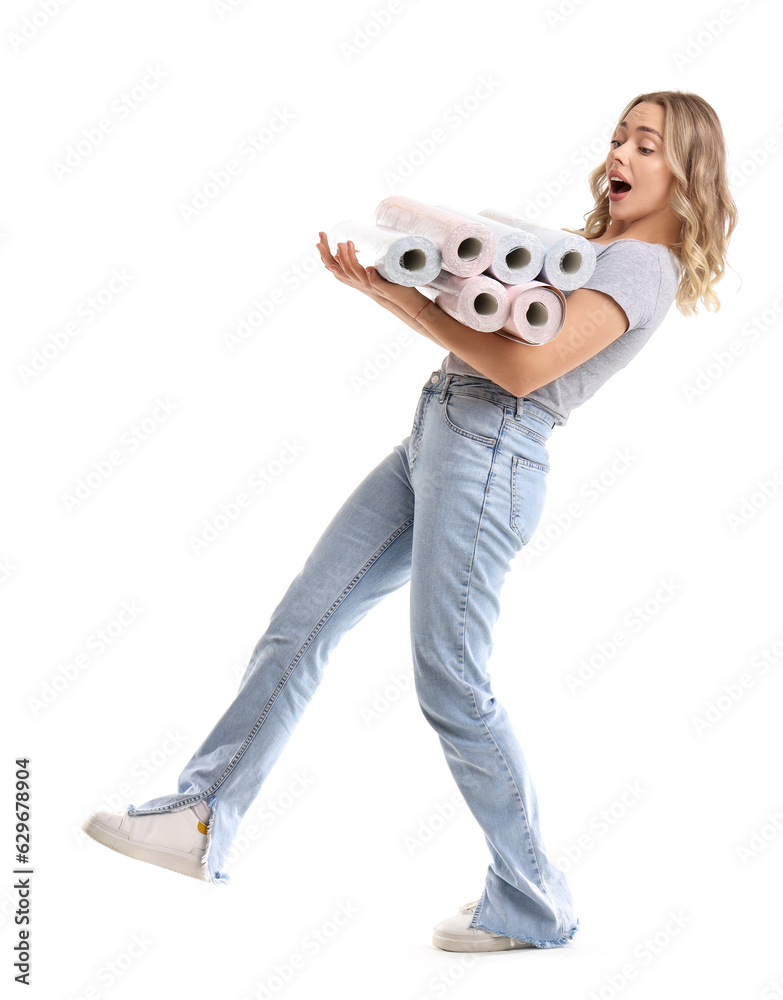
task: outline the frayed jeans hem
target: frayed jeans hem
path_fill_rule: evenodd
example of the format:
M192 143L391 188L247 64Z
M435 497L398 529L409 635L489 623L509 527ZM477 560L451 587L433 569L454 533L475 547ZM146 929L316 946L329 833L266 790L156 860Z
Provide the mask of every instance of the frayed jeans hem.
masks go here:
M520 935L511 935L500 929L488 927L479 921L475 926L475 929L486 931L496 935L509 937L515 940L520 940L533 945L537 948L541 949L562 947L570 943L579 929L580 923L578 919L572 930L567 934L555 940L543 940Z

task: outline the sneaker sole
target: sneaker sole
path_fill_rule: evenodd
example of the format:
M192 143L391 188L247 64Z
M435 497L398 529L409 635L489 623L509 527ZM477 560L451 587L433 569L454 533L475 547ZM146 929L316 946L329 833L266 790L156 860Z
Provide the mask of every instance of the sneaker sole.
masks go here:
M93 815L83 822L81 829L97 842L123 855L203 881L209 881L204 878L200 860L184 855L179 852L162 847L137 843L113 828L100 823Z
M433 945L443 950L454 952L484 952L489 951L512 950L532 946L525 942L518 942L507 937L486 938L480 937L466 937L440 932L436 932L433 936L432 941Z

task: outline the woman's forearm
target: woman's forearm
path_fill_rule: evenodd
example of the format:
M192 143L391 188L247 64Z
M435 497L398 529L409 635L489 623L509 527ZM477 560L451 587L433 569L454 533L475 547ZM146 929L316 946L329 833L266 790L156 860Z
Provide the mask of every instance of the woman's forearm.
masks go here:
M405 289L411 293L405 297L403 309L408 309L422 328L423 333L446 350L452 352L469 365L511 393L517 395L517 386L520 376L520 366L523 359L519 344L493 332L481 332L468 327L445 312L434 302L417 289Z
M442 342L431 332L401 306L394 302L386 298L371 296L385 308L387 309L416 331L429 339L444 349L448 350Z
M447 351L455 353L459 358L516 396L521 356L520 345L496 334L477 331L463 324L442 310L435 302L418 289L396 287L394 292L395 298L375 298L383 305L414 329Z

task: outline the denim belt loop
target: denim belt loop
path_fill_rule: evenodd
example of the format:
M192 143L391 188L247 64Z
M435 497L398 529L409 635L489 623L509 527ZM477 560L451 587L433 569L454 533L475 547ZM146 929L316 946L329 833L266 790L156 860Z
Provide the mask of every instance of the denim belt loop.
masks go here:
M448 387L452 378L452 374L447 374L444 379L441 389L439 397L439 402L443 404L447 391Z
M517 419L521 419L523 414L523 408L525 397L517 397L516 402L516 413L515 415Z

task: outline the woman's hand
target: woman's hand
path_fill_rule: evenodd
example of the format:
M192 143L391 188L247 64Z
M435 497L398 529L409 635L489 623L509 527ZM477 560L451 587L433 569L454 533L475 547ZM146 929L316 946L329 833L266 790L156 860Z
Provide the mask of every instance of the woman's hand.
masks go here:
M426 297L415 288L404 286L385 280L373 266L365 268L358 261L353 241L337 243L338 251L336 257L331 254L325 232L319 232L320 240L317 245L324 265L342 282L358 289L377 301L387 300L412 316L426 303Z

